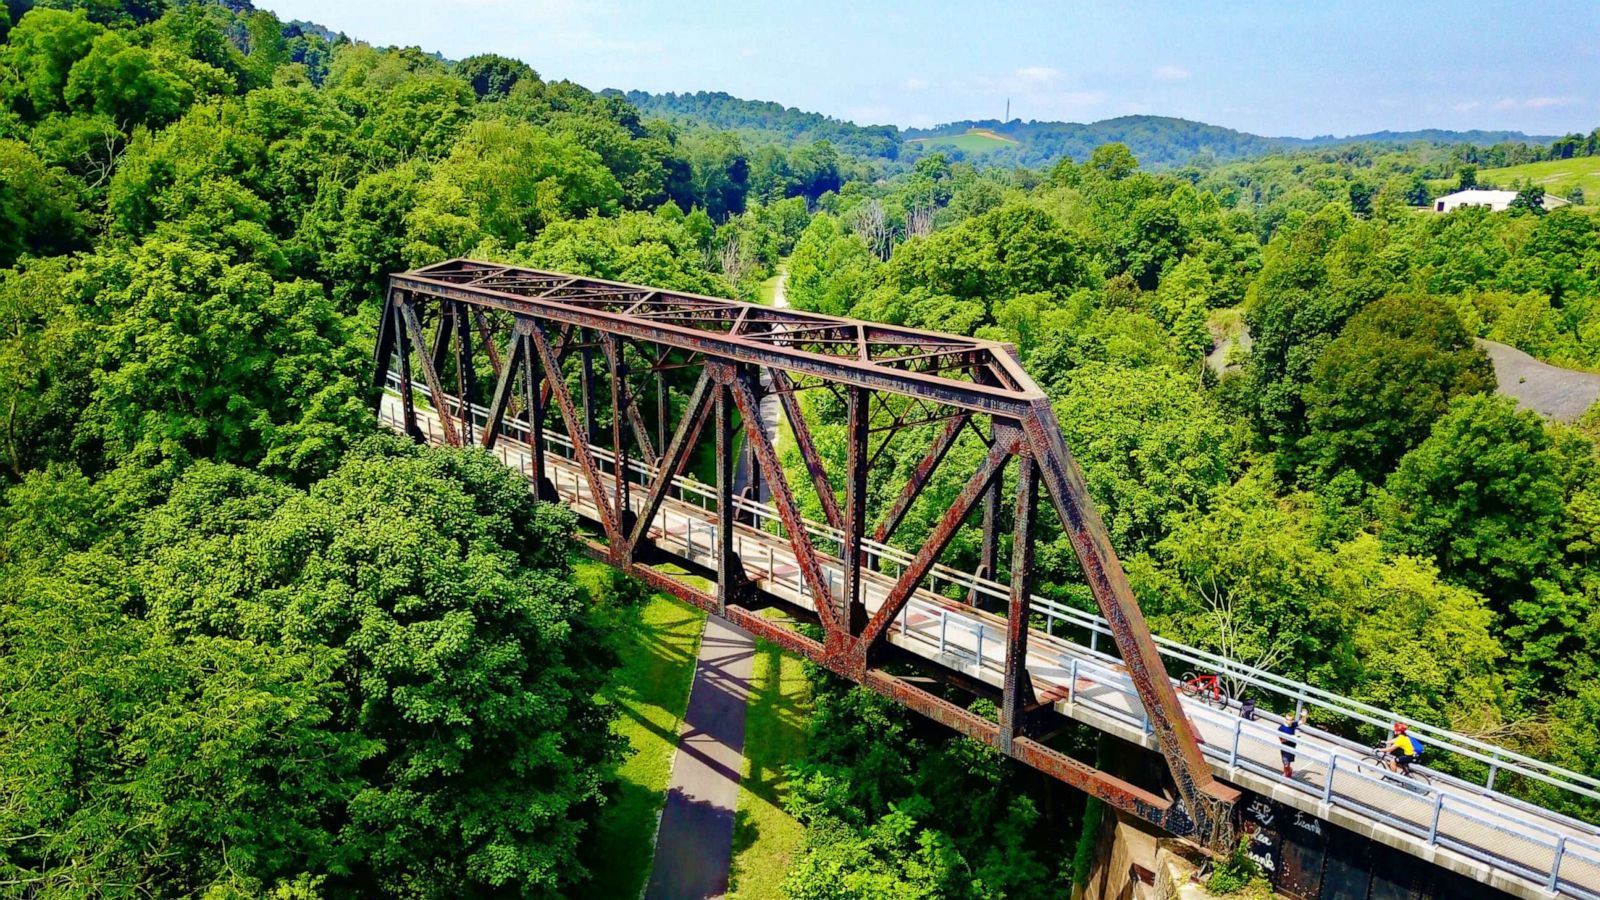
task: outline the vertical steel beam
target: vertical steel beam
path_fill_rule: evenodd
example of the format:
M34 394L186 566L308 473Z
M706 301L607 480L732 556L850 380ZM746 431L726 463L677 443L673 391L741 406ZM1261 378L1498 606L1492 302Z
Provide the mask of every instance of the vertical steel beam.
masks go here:
M372 385L377 391L374 400L374 413L381 409L382 396L393 361L393 357L396 345L396 332L398 324L397 314L394 308L394 297L395 291L391 288L385 301L381 318L377 343L374 355Z
M734 445L733 412L729 388L719 383L715 388L715 423L717 454L716 473L718 505L717 524L717 570L716 613L724 616L728 604L736 599L737 592L737 579L740 574L735 572L735 538L737 519L734 510Z
M1028 452L1017 456L1018 489L1015 512L1002 703L1000 736L1003 750L1011 754L1013 739L1020 734L1023 709L1034 702L1032 683L1025 666L1034 577L1035 545L1035 529L1037 518L1038 468Z
M667 439L666 435L668 412L667 392L664 374L658 368L654 373L654 378L656 391L657 437L657 444L663 448L662 452L666 453Z
M754 447L747 440L746 449L749 478L748 488L753 501L758 503L762 501L762 472L757 460ZM748 381L752 394L756 401L755 407L758 411L760 402L764 397L760 367L750 365L747 370L749 376ZM778 478L783 476L772 473L771 478ZM763 440L766 433L762 430Z
M578 336L580 346L581 372L580 376L582 397L584 409L584 426L586 434L592 436L597 432L594 399L594 353L595 332L591 329L580 329Z
M979 576L995 581L999 580L998 565L1000 520L1003 482L997 481L985 495L983 506L983 530L981 541ZM989 611L998 611L998 600L973 591L969 597L969 602ZM995 437L994 427L991 423L991 440Z
M867 623L867 609L862 595L863 557L862 551L866 514L869 394L865 388L852 386L847 389L847 438L846 503L844 526L845 537L842 557L844 564L844 606L851 635L860 635Z
M537 351L530 333L531 322L519 319L515 333L516 339L522 343L523 382L532 468L536 481L537 498L553 502L559 498L553 484L546 474L544 438L544 399L540 382L543 368L538 361Z
M417 423L410 360L412 350L408 333L408 328L399 303L394 301L388 311L394 318L396 343L398 359L403 424L406 434L416 441L423 441L424 437Z
M461 409L460 420L462 428L463 445L470 445L474 440L474 429L472 407L477 398L475 367L472 348L472 331L468 318L468 310L464 302L456 305L456 358L458 394Z
M450 342L450 336L453 328L454 304L448 301L442 300L437 302L438 319L431 356L433 366L438 372L443 372L447 361Z
M609 391L611 407L611 432L614 469L614 501L618 523L623 534L631 534L634 527L629 476L630 470L625 414L631 400L628 382L628 369L623 348L613 335L603 333L599 335L605 355L610 383ZM631 540L613 549L623 563L631 562Z

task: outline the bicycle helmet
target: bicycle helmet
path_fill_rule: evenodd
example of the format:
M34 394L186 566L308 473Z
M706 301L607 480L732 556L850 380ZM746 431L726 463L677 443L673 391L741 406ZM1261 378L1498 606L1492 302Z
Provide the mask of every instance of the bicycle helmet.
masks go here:
M1394 732L1398 734L1403 734L1407 732L1408 726L1402 722L1397 722L1393 727Z

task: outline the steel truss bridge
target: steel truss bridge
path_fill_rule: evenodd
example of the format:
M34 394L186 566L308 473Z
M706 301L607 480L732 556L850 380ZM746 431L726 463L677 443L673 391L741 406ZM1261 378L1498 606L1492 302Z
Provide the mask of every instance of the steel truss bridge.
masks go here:
M1232 844L1242 788L1518 896L1600 898L1600 830L1503 793L1508 784L1537 785L1600 801L1600 781L1461 735L1413 722L1434 759L1451 754L1488 772L1482 784L1434 773L1431 785L1394 775L1361 759L1366 747L1325 729L1301 729L1294 778L1282 777L1276 715L1252 721L1178 696L1168 668L1218 674L1283 707L1311 707L1346 733L1404 718L1150 633L1048 400L1004 344L492 263L454 260L392 276L374 357L379 418L394 430L439 446L482 446L525 477L537 498L566 504L597 529L588 553L1174 835L1213 849ZM1171 781L1151 790L1048 747L1045 737L1065 716L1160 754ZM1042 500L1070 542L1099 614L1034 594L1033 574ZM963 485L918 547L902 547L897 531L937 477ZM868 473L891 443L921 453L916 469L886 502L870 503ZM844 424L846 459L832 470L817 446L807 408L826 405ZM926 675L997 702L997 722L925 688ZM957 535L975 530L980 560L975 572L942 563ZM773 605L821 628L818 641L760 611ZM696 449L713 449L710 484L688 473ZM957 445L975 448L981 462L948 474ZM780 427L802 465L786 471L774 439ZM742 454L751 484L736 494L734 469Z

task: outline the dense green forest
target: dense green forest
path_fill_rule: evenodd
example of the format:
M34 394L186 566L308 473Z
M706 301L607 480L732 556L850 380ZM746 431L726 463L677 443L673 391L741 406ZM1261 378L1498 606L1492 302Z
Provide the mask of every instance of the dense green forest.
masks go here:
M749 299L784 260L796 307L1009 340L1054 404L1151 622L1160 632L1592 774L1600 760L1600 411L1569 424L1546 421L1500 397L1478 337L1507 342L1553 363L1600 372L1600 219L1584 208L1423 212L1439 182L1470 178L1473 146L1319 146L1231 162L1164 158L1160 173L1120 142L1058 152L1031 168L979 167L938 153L914 153L893 173L862 160L849 126L757 104L721 128L675 124L621 95L599 95L498 55L449 62L418 48L375 48L236 4L52 0L0 12L0 731L0 888L32 896L582 896L597 866L588 836L614 793L616 710L593 690L614 668L607 624L572 587L573 517L527 498L525 486L484 453L422 449L376 433L367 372L384 275L450 256L474 256ZM979 745L947 736L874 695L813 671L816 709L789 803L807 833L784 888L791 897L1053 897L1067 894L1081 807ZM1044 591L1090 605L1057 522L1038 556ZM843 461L843 411L811 391L819 448ZM910 447L888 451L871 476L875 500L891 497L916 459ZM914 545L960 485L936 482L901 529ZM1242 321L1254 342L1220 371L1205 361L1229 321ZM1594 817L1536 784L1508 784L1531 799ZM976 562L977 546L957 541L951 562Z

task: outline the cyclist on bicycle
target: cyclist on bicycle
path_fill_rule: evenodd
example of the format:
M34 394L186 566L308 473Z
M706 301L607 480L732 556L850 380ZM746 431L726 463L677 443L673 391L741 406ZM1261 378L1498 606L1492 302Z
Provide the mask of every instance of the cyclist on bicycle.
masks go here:
M1418 756L1416 744L1407 733L1409 727L1404 723L1398 722L1393 725L1394 738L1381 749L1391 757L1385 764L1390 770L1400 774L1409 775L1411 766Z

